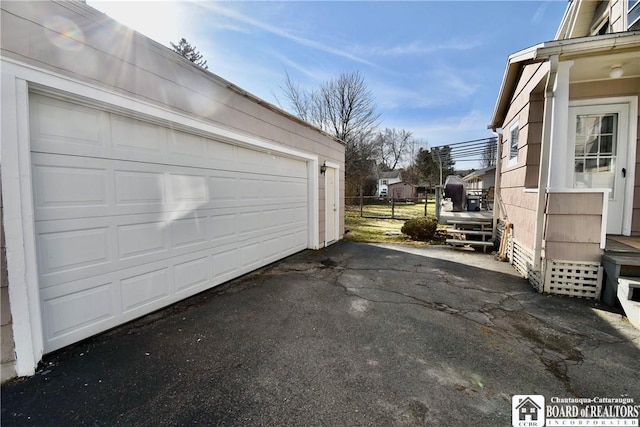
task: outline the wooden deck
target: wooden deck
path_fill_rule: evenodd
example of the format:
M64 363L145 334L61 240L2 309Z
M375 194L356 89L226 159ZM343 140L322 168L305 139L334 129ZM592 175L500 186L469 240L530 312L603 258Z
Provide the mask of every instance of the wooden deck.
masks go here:
M612 235L607 235L606 242L605 252L619 253L640 254L640 237L635 237Z
M439 224L445 225L449 225L456 221L468 221L487 222L491 222L493 218L493 211L471 211L451 212L441 211L438 220Z

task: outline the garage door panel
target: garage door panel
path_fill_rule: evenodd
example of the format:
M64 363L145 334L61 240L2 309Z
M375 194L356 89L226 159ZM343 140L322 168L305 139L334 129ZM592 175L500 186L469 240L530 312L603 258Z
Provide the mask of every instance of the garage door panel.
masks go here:
M121 303L123 315L135 310L167 297L170 293L168 275L168 268L162 268L131 277L122 278L121 283Z
M170 200L175 203L190 202L200 202L204 204L208 202L208 196L209 192L207 186L207 175L196 175L176 174L172 173L169 177L171 190Z
M94 207L99 209L107 206L108 202L107 186L108 178L108 170L98 168L89 168L55 165L44 165L36 163L33 167L33 176L37 190L34 193L34 203L36 209L59 208L70 207L74 209L82 207Z
M164 173L160 172L121 170L114 170L115 182L115 201L116 205L129 205L133 204L144 205L148 207L157 209L165 203L165 194L166 194Z
M114 303L114 284L110 282L98 282L98 284L83 284L78 291L50 297L45 292L42 297L43 322L46 336L48 341L60 341L64 336L69 336L61 345L66 345L78 340L77 336L79 331L93 327L92 331L100 331L109 326L118 313Z
M212 175L209 179L210 200L218 206L218 203L225 202L229 202L234 203L238 197L239 189L236 176L226 175L228 176Z
M241 246L240 251L241 267L243 271L250 271L256 269L260 264L262 260L263 255L262 246L262 242L259 241L254 243L245 243Z
M40 293L45 337L45 352L51 351L155 310L306 248L308 244L308 186L306 161L254 150L112 113L33 95L31 109L33 190Z
M39 268L40 274L46 276L67 271L84 269L95 266L104 265L111 262L109 228L105 227L79 230L63 231L37 234Z
M118 254L120 260L163 252L169 251L169 239L168 230L165 222L155 221L149 222L121 225L117 226L118 246Z
M173 247L178 248L192 246L206 243L211 237L209 231L209 222L207 217L197 217L191 218L179 219L171 222L171 230Z
M204 137L174 130L167 130L168 146L169 152L172 158L191 164L194 162L200 163L207 165L206 159L208 156L208 140Z
M214 254L212 257L212 268L215 279L216 277L223 281L234 277L238 274L239 264L239 251L236 249L230 249Z
M116 115L111 115L110 119L111 131L111 138L113 149L114 157L128 159L132 157L136 158L142 153L144 153L144 161L148 161L152 159L164 160L167 149L167 130L162 127L149 123Z
M293 253L297 252L306 248L306 230L298 230L285 235L282 237L283 241L283 250L288 253Z
M33 151L52 152L64 152L68 151L84 155L105 155L109 152L107 139L104 130L107 125L107 114L96 109L72 104L39 95L32 95L30 106L30 121L31 147Z
M209 270L209 257L202 257L192 260L176 264L174 268L174 273L173 280L175 284L175 291L178 293L183 292L195 287L204 286L208 283L212 275Z
M232 242L235 238L237 234L237 226L238 222L237 218L237 214L220 215L215 215L211 217L212 243L216 245L223 245Z
M207 165L211 165L217 169L226 169L231 170L235 169L235 162L237 154L237 148L236 146L211 139L207 139Z

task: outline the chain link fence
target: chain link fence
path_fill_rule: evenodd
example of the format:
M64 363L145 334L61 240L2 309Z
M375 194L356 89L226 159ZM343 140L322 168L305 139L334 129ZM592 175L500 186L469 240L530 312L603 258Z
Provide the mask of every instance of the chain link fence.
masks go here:
M430 216L435 216L435 198L432 194L427 197L398 199L372 196L354 197L349 197L345 198L345 203L347 212L355 213L364 218L388 219L407 220L412 218Z

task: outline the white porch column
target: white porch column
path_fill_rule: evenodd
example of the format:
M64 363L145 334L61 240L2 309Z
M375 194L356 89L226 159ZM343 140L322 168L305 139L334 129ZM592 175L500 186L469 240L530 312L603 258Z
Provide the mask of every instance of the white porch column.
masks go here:
M572 61L565 61L558 64L557 76L553 90L554 94L553 101L553 106L550 147L551 147L548 187L553 189L572 188L573 166L569 164L569 154L570 150L568 138L569 102L569 85L570 69L574 62Z

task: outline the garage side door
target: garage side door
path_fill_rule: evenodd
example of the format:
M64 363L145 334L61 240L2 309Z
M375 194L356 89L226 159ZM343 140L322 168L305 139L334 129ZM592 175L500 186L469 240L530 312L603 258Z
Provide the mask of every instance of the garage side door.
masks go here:
M308 247L308 195L306 162L236 146L151 123L37 94L30 94L30 123L35 224L45 351L49 352L148 313Z

